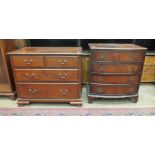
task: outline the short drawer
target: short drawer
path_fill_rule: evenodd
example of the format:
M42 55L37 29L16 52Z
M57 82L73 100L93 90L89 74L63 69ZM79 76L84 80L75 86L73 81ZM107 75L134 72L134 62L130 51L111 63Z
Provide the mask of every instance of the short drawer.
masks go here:
M138 74L142 72L143 65L141 64L117 64L118 63L114 64L107 64L101 63L103 64L99 63L93 63L92 66L92 72L101 73L118 73L133 74Z
M20 98L35 99L47 98L48 99L75 99L80 97L80 93L79 86L78 84L52 84L46 83L48 84L18 84L17 87L18 94Z
M42 56L12 56L12 60L14 67L44 67L44 57Z
M96 94L109 95L130 95L137 94L138 92L138 85L103 85L91 84L90 87L90 93Z
M14 74L15 72L15 77L17 81L23 81L27 82L31 81L35 82L36 81L43 81L60 82L78 82L79 80L79 70L77 69L71 69L73 70L66 69L60 70L62 69L23 69L25 70L21 69L15 69Z
M68 68L66 67L71 68L78 68L79 64L79 57L77 56L48 56L50 57L46 57L46 61L47 67L53 67L64 68Z
M95 75L91 75L91 82L94 83L109 84L135 84L139 83L140 79L140 76L138 75L101 75L93 74Z
M95 50L97 51L93 51L92 54L92 60L95 61L99 61L114 62L131 62L140 61L144 61L145 53L146 52L141 51L137 51L139 52L135 51L134 52L132 51L126 51L120 50L122 51L116 50L109 50L111 51L105 50Z

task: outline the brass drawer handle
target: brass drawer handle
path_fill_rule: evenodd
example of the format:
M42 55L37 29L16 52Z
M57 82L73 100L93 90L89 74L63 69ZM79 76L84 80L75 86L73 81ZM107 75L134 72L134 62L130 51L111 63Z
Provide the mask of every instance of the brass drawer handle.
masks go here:
M67 60L65 59L58 59L58 63L61 65L65 65L67 62Z
M39 93L39 90L33 89L29 89L28 92L30 94L35 94Z
M33 74L26 73L27 78L31 78L29 79L34 78L34 75L36 74L31 73Z
M59 75L58 73L59 78L63 80L67 78L68 75L66 73L64 74L59 73Z
M29 65L32 64L32 59L30 60L25 60L25 64Z
M67 95L68 91L67 89L60 89L61 96L62 95Z

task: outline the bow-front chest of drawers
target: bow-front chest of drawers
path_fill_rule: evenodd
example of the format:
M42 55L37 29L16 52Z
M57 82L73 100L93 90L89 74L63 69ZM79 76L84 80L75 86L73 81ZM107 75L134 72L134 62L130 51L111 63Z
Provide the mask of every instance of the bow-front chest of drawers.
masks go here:
M90 70L91 70L88 88L88 99L89 103L92 103L93 98L128 98L128 97L135 103L137 102L138 98L138 92L143 66L145 55L145 53L147 49L143 47L131 44L89 44L90 50L91 48L91 53Z
M10 57L16 85L18 97L19 97L18 101L18 105L28 104L31 102L58 102L56 103L63 102L70 102L70 104L81 104L81 53L82 49L78 47L26 47L9 53Z

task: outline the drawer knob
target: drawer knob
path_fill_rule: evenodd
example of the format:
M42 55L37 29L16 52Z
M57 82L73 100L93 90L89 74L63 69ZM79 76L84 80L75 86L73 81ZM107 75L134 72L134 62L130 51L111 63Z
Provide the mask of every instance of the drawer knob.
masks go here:
M68 91L67 89L60 89L60 93L63 95L67 95Z
M32 64L32 60L25 60L25 64L29 65Z
M28 92L30 94L37 94L39 91L35 89L29 89Z

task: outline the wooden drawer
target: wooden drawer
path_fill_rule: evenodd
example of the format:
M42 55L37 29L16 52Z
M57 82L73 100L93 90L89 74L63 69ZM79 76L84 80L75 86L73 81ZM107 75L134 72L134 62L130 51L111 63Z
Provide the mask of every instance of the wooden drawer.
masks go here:
M155 73L151 73L143 72L141 80L141 82L155 82Z
M143 65L155 65L155 56L145 56L145 64Z
M155 73L155 64L154 66L152 65L144 65L143 70L143 72L146 72L151 73L149 72L154 73Z
M18 94L20 98L35 99L40 99L44 98L51 99L73 99L80 98L79 89L79 85L77 84L52 84L46 83L48 84L19 84L17 85L17 89L19 94Z
M124 51L114 50L116 51L108 50L110 51L106 50L95 50L97 51L93 51L92 54L92 60L95 61L103 61L110 62L108 61L113 62L129 62L140 61L144 61L145 54L143 53L145 52L138 52L126 51L122 50Z
M79 64L79 57L77 56L48 56L50 57L46 57L46 63L48 67L53 67L64 68L68 68L66 67L71 68L78 68Z
M71 69L73 70L65 69L64 70L58 69L15 69L15 76L17 81L34 81L32 82L39 81L48 81L55 82L53 81L58 82L78 82L79 80L79 70L77 69Z
M141 64L133 64L135 63L131 64L105 64L97 63L93 63L92 66L92 72L101 73L119 73L134 74L138 74L142 72L143 65Z
M103 85L91 84L90 87L90 93L96 94L111 95L128 95L128 94L130 95L137 94L138 90L138 85L121 85L123 86L119 85Z
M140 79L140 76L138 75L99 75L95 74L91 76L91 82L94 83L109 84L135 84L139 83Z
M12 59L14 67L44 67L44 57L42 56L12 56Z

